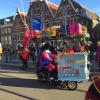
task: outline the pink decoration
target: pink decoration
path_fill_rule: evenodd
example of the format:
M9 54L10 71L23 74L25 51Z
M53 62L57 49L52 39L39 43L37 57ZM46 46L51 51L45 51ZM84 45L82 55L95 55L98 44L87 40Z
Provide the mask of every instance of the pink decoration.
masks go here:
M75 24L75 33L78 34L82 34L82 25L80 23L76 23L78 24Z
M75 24L69 24L69 33L71 34L75 34Z
M79 23L74 24L73 22L73 24L69 24L69 33L72 34L82 34L82 25Z

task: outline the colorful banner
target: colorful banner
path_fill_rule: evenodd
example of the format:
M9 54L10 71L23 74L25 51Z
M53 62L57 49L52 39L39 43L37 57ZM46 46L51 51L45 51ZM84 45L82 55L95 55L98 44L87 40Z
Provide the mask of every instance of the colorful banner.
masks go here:
M34 18L32 20L32 30L41 30L41 19L38 17Z
M86 57L85 53L75 53L74 55L66 54L62 55L62 56L58 54L57 56L58 68L58 79L61 80L78 81L84 81L89 79L89 74L88 76L89 72L88 74L87 63L87 55Z

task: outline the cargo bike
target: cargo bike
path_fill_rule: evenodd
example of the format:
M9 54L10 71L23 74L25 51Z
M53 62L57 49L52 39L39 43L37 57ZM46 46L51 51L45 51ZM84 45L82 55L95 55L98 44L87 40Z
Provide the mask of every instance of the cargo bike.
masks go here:
M57 72L55 73L50 74L52 73L50 73L45 69L40 70L39 67L40 66L42 66L38 64L40 63L37 64L37 76L39 81L46 82L55 82L53 83L61 88L72 90L78 89L77 88L78 82L80 82L87 81L89 78L89 74L87 66L87 55L84 53L80 52L73 54L59 52L58 54L57 52L57 60L56 58L57 66Z

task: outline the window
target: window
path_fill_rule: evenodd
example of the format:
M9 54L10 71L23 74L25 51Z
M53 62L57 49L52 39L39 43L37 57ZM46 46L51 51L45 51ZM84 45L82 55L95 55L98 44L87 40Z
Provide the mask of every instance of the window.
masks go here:
M4 31L4 33L8 34L7 33L7 28L5 28Z
M5 38L5 45L8 44L7 37L6 35Z
M6 34L7 32L7 28L3 28L1 32L2 34Z
M11 45L11 36L8 36L8 44Z
M49 23L47 21L46 26L47 27L49 27Z
M11 27L8 28L8 33L11 33Z
M20 40L20 35L18 35L18 40Z
M1 37L1 42L3 46L4 44L4 37Z
M57 26L59 26L60 25L60 21L57 21ZM56 21L55 24L56 26Z

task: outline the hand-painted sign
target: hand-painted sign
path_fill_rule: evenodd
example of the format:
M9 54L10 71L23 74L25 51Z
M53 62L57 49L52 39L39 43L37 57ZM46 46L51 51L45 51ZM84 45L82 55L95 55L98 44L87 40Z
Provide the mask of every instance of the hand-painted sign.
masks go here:
M87 65L87 55L86 57L85 53L75 53L74 55L66 54L65 54L62 56L61 57L58 53L57 59L58 65L58 79L61 80L77 81L84 81L89 79Z
M40 17L36 17L32 19L32 30L41 30L41 21Z

